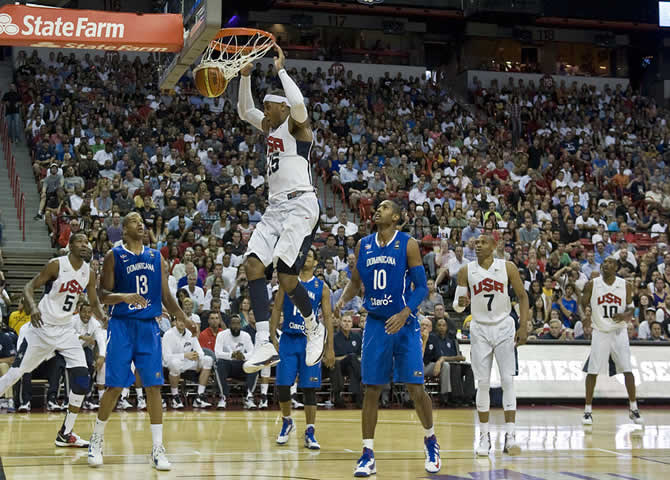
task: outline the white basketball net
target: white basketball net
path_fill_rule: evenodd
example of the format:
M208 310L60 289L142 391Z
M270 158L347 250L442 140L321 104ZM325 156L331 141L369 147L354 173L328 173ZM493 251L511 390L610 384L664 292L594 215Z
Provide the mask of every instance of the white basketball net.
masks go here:
M239 35L231 34L211 41L207 48L197 69L209 67L215 67L220 69L224 74L226 81L234 78L243 67L259 58L263 57L275 44L273 37L257 33L246 35Z

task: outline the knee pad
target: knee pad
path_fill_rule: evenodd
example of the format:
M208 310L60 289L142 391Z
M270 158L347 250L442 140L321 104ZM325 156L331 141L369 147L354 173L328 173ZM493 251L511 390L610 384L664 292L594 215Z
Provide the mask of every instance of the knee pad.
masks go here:
M478 384L476 395L476 406L478 411L485 412L489 411L490 407L490 395L489 393L490 385L488 381L485 382L480 380Z
M205 355L202 360L202 368L205 369L211 369L213 365L213 358L207 355Z
M90 378L88 370L86 367L76 367L69 370L69 375L71 387L72 392L77 395L84 395L87 393L90 386Z
M506 376L502 376L501 381L502 386L503 394L502 402L504 411L516 410L516 396L514 384L514 378L508 375Z
M306 406L316 406L316 390L313 388L304 388L302 389L303 393L303 404Z
M278 386L278 395L280 403L287 402L291 401L291 397L290 386L285 386L282 385Z

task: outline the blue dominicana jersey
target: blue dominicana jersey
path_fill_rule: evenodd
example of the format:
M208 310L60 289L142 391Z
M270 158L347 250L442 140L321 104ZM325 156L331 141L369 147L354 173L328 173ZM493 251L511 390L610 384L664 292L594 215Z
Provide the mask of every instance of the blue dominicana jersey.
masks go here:
M162 286L161 263L161 253L157 250L145 247L140 255L136 255L128 250L122 245L112 248L114 256L114 293L137 293L144 297L148 303L147 307L140 309L125 303L116 304L112 308L112 316L139 319L153 319L162 314L162 305L161 290Z
M401 311L406 305L406 300L411 292L407 263L407 243L411 237L406 233L397 231L386 247L381 247L377 241L377 234L372 234L361 239L357 263L357 268L364 287L365 293L363 306L371 316L386 319Z
M304 334L304 319L300 312L290 299L286 293L283 304L283 318L282 333ZM312 308L316 318L318 318L320 309L324 282L313 276L309 281L301 282L307 291L311 302Z

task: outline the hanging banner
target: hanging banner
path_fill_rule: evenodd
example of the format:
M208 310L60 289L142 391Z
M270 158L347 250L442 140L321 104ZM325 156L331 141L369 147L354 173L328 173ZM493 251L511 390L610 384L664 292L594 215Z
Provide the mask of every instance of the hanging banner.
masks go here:
M6 5L0 8L0 45L55 48L67 48L115 51L148 52L179 52L183 46L183 25L182 16L177 14L141 14L104 11L51 8L17 5Z

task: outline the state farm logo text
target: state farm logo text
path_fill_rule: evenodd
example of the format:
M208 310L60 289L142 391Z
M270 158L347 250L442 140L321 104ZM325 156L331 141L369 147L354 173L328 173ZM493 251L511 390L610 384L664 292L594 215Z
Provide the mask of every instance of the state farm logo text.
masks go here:
M86 17L78 17L75 22L71 21L64 21L62 17L58 17L54 20L44 19L40 16L27 15L23 16L22 29L14 23L10 15L3 13L0 16L0 34L30 36L80 38L124 38L125 27L124 23L97 22L92 22Z
M6 33L8 35L16 35L19 31L19 27L13 23L10 15L3 13L0 16L0 34Z

